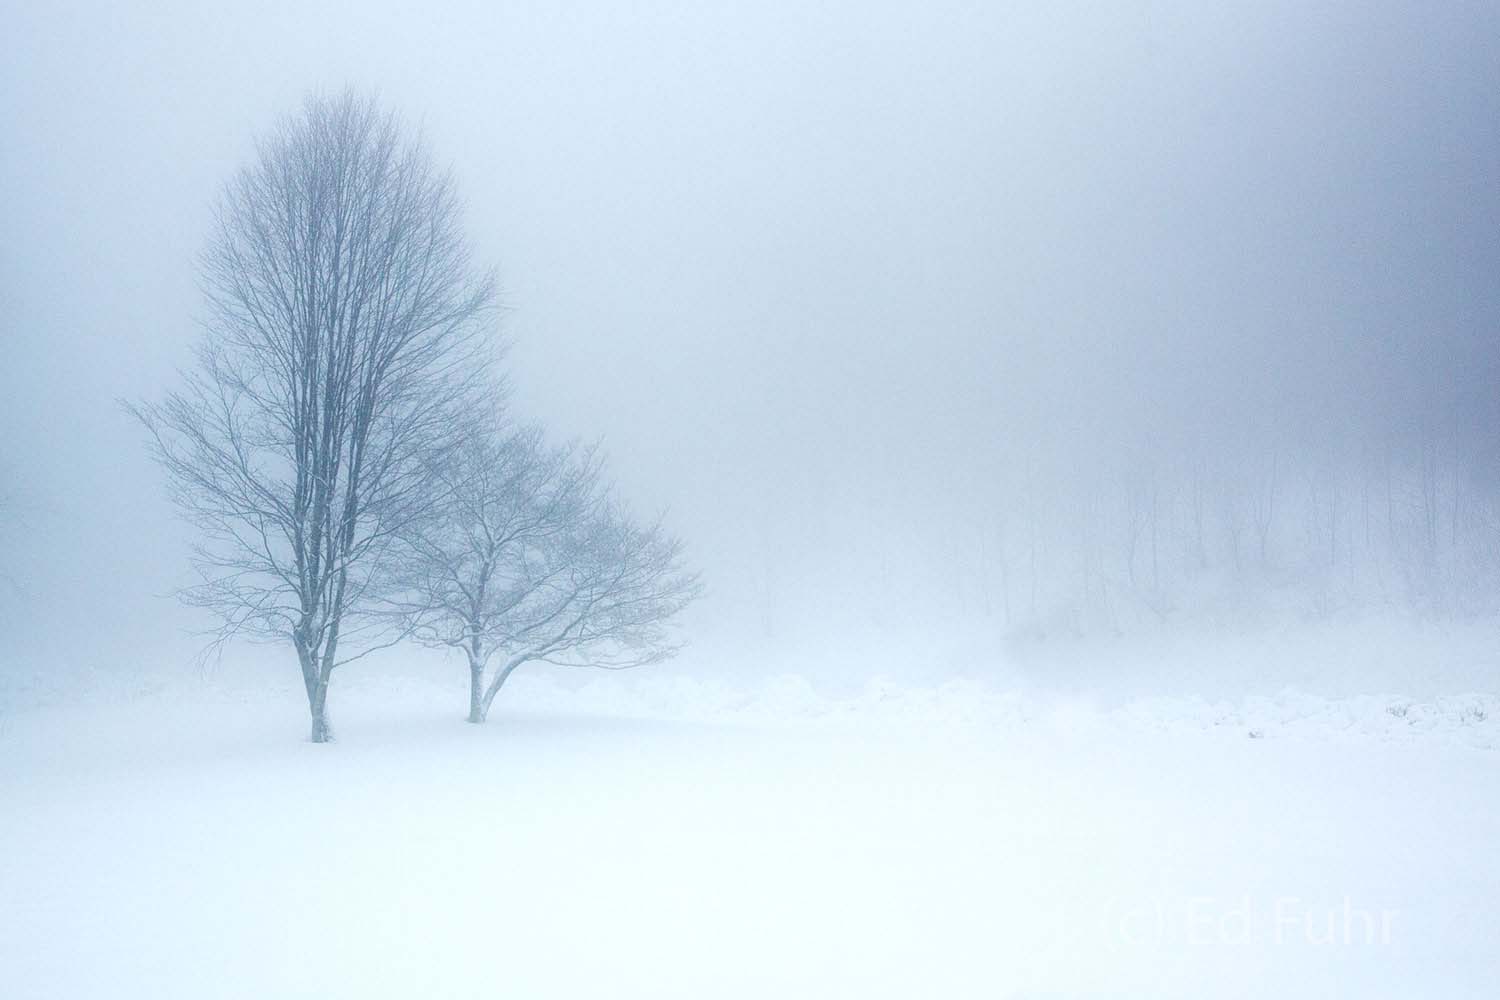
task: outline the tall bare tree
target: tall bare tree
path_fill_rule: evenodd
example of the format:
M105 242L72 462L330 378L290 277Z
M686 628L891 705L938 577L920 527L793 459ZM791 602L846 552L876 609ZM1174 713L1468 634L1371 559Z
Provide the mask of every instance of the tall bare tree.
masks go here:
M485 334L495 301L493 276L475 272L460 227L460 208L450 176L434 168L423 144L371 99L347 93L337 97L313 96L259 145L257 158L227 185L200 268L209 311L195 369L163 402L132 407L147 428L177 505L203 532L194 559L202 580L183 595L218 616L220 639L237 634L288 640L295 647L306 689L314 743L331 739L326 701L331 675L338 666L392 641L391 619L383 613L393 539L431 511L441 485L433 479L434 458L455 445L455 418L485 374Z
M697 574L683 569L681 544L657 523L637 525L610 499L597 448L548 447L537 428L523 428L502 434L471 432L460 450L442 465L444 517L420 521L407 536L407 579L412 633L426 645L463 649L470 669L469 722L483 723L498 692L516 669L529 662L622 669L659 661L679 650L672 620L702 592Z

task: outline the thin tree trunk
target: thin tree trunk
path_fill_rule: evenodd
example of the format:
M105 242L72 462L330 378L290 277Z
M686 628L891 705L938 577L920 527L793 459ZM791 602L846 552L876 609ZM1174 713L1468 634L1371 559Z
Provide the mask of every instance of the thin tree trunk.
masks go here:
M327 696L337 645L338 627L335 623L323 654L321 667L318 677L314 696L310 703L312 721L310 738L312 743L325 743L333 741L333 734L326 707Z
M328 685L328 678L321 678L316 687L314 696L310 702L311 725L310 734L310 740L314 743L325 743L332 742L333 738L332 728L326 711L326 700Z
M309 647L299 635L295 640L311 717L310 740L315 743L332 742L332 730L327 716L326 705L329 676L322 671L317 651Z
M470 662L470 669L471 677L468 722L475 724L483 723L487 715L487 706L484 695L484 665L471 657Z
M1159 524L1158 507L1159 492L1154 477L1154 472L1153 477L1150 506L1151 526L1150 531L1152 574L1152 588L1154 592L1160 593L1159 561L1158 554L1158 528Z
M495 697L513 672L525 661L523 657L519 656L507 662L505 666L498 671L484 692L479 708L479 717L477 721L482 722L486 719Z

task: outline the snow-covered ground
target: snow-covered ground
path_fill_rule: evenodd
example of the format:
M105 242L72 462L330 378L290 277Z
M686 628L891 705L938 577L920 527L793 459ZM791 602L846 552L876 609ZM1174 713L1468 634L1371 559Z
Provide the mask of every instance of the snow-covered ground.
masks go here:
M1500 698L1487 692L1194 694L1183 688L1095 695L970 679L926 684L886 681L821 688L791 674L740 685L681 670L593 677L518 675L486 727L461 723L462 677L393 668L349 671L336 688L336 745L306 744L304 710L286 664L273 680L237 673L118 690L79 704L9 702L0 723L0 993L8 997L1332 997L1491 997L1500 978Z

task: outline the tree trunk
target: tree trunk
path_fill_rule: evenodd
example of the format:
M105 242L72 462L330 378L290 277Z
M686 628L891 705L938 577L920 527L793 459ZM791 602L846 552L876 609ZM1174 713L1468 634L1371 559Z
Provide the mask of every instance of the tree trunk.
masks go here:
M298 652L311 719L310 741L316 743L332 742L332 730L327 715L326 706L328 679L321 671L319 654L304 640L300 632L293 638Z
M469 715L467 719L468 723L479 724L485 722L487 716L488 704L484 697L484 665L471 662L470 667L471 674Z
M310 741L314 743L329 743L334 739L326 708L326 700L328 684L327 679L321 679L317 685L309 704L311 717Z
M333 735L326 709L327 695L340 635L340 622L336 616L330 626L319 662L317 679L309 700L311 716L311 743L332 743ZM338 593L342 600L342 585L341 581Z
M510 661L496 673L493 679L485 690L480 703L480 717L478 721L482 721L486 718L494 699L511 674L525 661L524 656L518 656Z

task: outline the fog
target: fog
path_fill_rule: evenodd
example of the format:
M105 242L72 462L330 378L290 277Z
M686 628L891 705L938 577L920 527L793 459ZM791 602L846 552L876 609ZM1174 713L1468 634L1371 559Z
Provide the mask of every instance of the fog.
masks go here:
M641 511L665 510L710 588L689 622L696 664L721 654L750 670L763 655L883 637L1078 635L1268 614L1267 606L1474 615L1494 596L1500 365L1500 12L1493 4L1066 3L1025 10L998 4L602 4L266 5L221 9L157 3L33 4L10 10L0 84L3 269L0 273L0 462L6 506L0 625L17 669L121 668L192 655L194 616L169 598L184 580L189 533L173 517L141 436L116 401L158 396L188 363L202 310L195 265L217 193L266 130L312 90L371 89L420 127L461 188L477 256L499 267L515 409L564 437L603 438L623 494ZM1257 540L1253 505L1270 491L1276 520Z
M0 0L0 993L9 998L746 997L1491 997L1500 978L1500 641L1500 3L1459 0L1007 2L289 2ZM492 349L508 386L506 426L470 393ZM414 136L451 174L462 210L401 138Z

